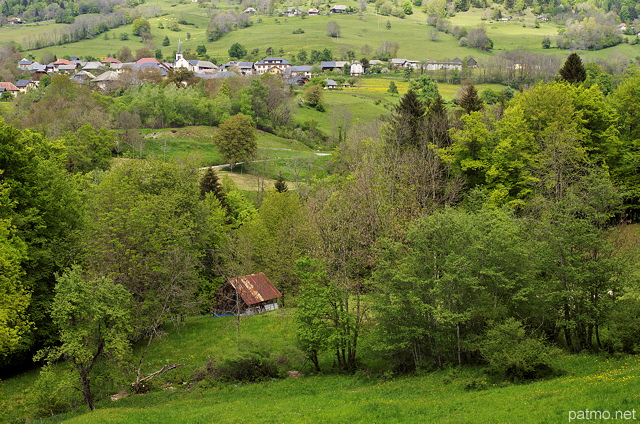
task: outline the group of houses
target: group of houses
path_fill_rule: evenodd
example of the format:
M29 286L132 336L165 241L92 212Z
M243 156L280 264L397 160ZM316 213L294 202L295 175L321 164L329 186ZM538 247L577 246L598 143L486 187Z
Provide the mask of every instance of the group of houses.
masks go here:
M18 62L18 68L29 74L31 79L14 82L0 82L0 93L7 92L15 95L37 87L40 80L44 75L67 74L75 81L81 83L89 83L102 90L108 90L119 86L127 72L146 72L164 78L173 69L186 69L194 73L196 77L203 79L224 79L237 75L258 76L268 74L281 77L286 83L299 86L306 84L315 73L338 72L351 76L359 76L365 73L365 66L359 61L322 61L319 66L305 65L293 65L282 57L268 57L256 62L230 61L219 66L209 61L185 59L179 42L174 62L162 62L154 58L142 58L134 62L125 63L110 57L100 61L83 61L76 57L60 59L48 64L42 64L24 58ZM479 64L472 58L468 58L465 62L458 58L447 61L433 61L427 60L419 61L395 58L387 62L376 60L369 61L369 66L378 66L384 71L400 68L427 71L452 70L461 70L465 65L471 68L477 68ZM332 80L327 80L327 87L332 88L338 85Z
M464 61L457 57L448 61L436 61L428 60L419 61L396 58L390 60L390 65L396 68L400 68L427 71L454 70L461 71L465 66L471 69L477 69L479 66L477 61L473 58L469 57Z
M296 16L316 16L320 14L319 8L312 7L306 10L295 7L288 7L279 12L281 16L295 17ZM345 5L335 5L330 8L328 13L330 14L349 13L349 8ZM247 7L243 12L250 15L257 13L257 10L253 7Z

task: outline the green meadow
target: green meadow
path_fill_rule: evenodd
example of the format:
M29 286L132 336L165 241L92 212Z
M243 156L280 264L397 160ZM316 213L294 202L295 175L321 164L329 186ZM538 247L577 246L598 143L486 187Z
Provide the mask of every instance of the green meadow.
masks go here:
M153 389L150 393L132 396L115 402L108 399L100 401L92 413L82 405L74 412L55 417L43 422L72 423L232 423L241 422L264 423L394 423L417 422L460 423L551 423L567 422L569 412L588 409L615 412L636 410L636 418L640 412L640 358L631 356L614 359L591 355L567 356L559 362L564 374L556 378L519 385L492 382L481 367L452 368L408 376L377 374L374 358L362 357L364 371L351 375L310 374L310 366L295 346L295 333L291 310L283 309L272 313L243 318L238 325L233 317L216 318L208 316L189 318L184 323L167 329L168 333L151 347L143 370L150 373L168 364L179 363L180 367L152 380ZM216 383L206 380L196 383L192 381L194 371L212 359L221 360L241 350L266 350L280 365L280 371L299 370L307 376L259 383ZM35 377L34 372L0 383L5 405L0 419L17 421L25 411L24 397ZM330 371L333 358L328 354L320 358L323 368ZM367 333L362 340L366 351L372 342Z
M362 15L326 15L302 17L270 17L257 15L252 17L253 26L229 32L216 42L207 42L205 33L211 14L228 10L241 11L241 7L218 3L214 10L208 3L200 4L191 2L179 3L163 0L152 0L139 7L159 6L162 10L162 16L149 19L155 48L160 48L166 58L172 59L180 39L185 50L195 50L198 45L205 45L210 56L221 62L228 61L228 48L235 43L243 44L249 52L256 48L260 50L258 57L263 57L267 48L272 47L277 55L291 56L303 49L308 50L330 48L338 58L342 52L351 49L359 56L366 45L372 50L369 58L384 41L398 42L399 48L397 56L418 60L444 60L456 57L474 56L481 64L497 52L522 48L540 53L566 56L568 51L555 49L543 50L540 44L544 36L555 37L559 28L556 24L541 22L539 28L534 28L535 15L529 10L506 23L482 19L485 13L484 9L472 9L468 12L458 13L450 19L452 26L463 26L469 28L483 26L494 43L494 52L486 52L459 46L456 37L440 32L437 41L432 41L429 33L432 27L426 25L427 15L419 8L414 6L414 13L403 19L390 16L376 15L372 4ZM65 55L105 57L114 54L125 45L133 51L143 47L140 37L132 36L124 41L119 38L120 33L131 33L131 25L125 25L93 38L74 43L30 51L38 60L46 50L61 57ZM0 42L13 41L21 44L28 38L42 33L58 31L66 25L49 22L16 26L8 25L0 29ZM604 59L617 56L634 57L640 53L640 45L621 44L615 47L595 52L580 52L588 59ZM341 28L340 38L331 38L326 35L326 26L329 21L335 21ZM190 25L179 25L179 31L169 30L169 24L185 21ZM170 46L161 46L165 37L169 38ZM292 34L298 28L305 30L303 34ZM312 4L305 4L298 7L307 8ZM386 29L387 20L392 28ZM354 6L358 5L354 2L346 2Z
M291 190L296 188L296 181L306 181L314 176L325 172L326 163L330 158L330 153L313 150L296 140L279 137L269 133L258 131L257 143L258 149L254 163L240 164L231 172L228 168L219 166L226 163L216 148L213 140L217 127L193 126L158 130L141 130L141 134L144 139L143 157L165 161L179 160L190 160L202 167L217 165L221 175L229 177L240 190L249 191L261 191L265 188L272 187L275 179L280 173L287 180ZM123 157L138 157L138 153L134 154L125 150Z
M142 130L141 133L145 140L143 154L149 157L164 160L170 160L188 157L194 157L200 166L220 165L224 163L223 159L215 147L213 139L217 128L202 126L154 130ZM266 132L259 131L257 140L258 146L258 157L264 159L283 159L295 157L308 158L315 156L315 152L296 140L283 138Z

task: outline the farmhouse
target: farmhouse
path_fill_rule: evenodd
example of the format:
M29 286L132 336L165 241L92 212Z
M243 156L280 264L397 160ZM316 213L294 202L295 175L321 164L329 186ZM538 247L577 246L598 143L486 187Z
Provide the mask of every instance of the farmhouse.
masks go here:
M25 92L31 89L33 89L37 88L37 84L34 82L30 80L18 80L15 84L15 85L19 90L21 92Z
M394 58L390 60L390 64L393 66L400 68L402 68L406 67L409 61L406 59L398 58Z
M299 66L293 66L285 70L285 74L284 75L288 77L293 77L301 75L306 77L309 78L312 76L312 66L308 65L301 65Z
M330 9L330 13L346 13L347 9L347 6L343 5L335 5Z
M219 69L221 71L227 71L234 72L238 74L247 75L252 75L254 72L254 62L231 61L227 63L220 66Z
M108 71L90 81L97 86L101 90L108 90L115 89L117 86L119 78L118 72L114 71Z
M26 70L29 66L33 64L33 62L25 58L24 58L18 62L18 67L21 69Z
M214 313L218 315L235 314L246 314L251 315L261 313L267 311L278 309L277 299L283 296L263 272L254 274L238 277L228 279L225 285L221 287L216 296L216 303L214 306Z
M354 61L351 65L350 70L350 74L353 76L358 76L363 74L364 72L364 68L360 61Z
M0 88L4 89L3 92L5 91L9 92L15 96L20 90L13 83L9 82L0 82Z
M343 71L343 69L345 65L349 65L350 66L349 62L345 61L323 61L320 66L322 71L322 72L333 71L339 71L339 72Z
M272 74L283 74L286 69L292 66L288 61L282 58L276 57L268 57L254 64L254 67L258 75L262 75L268 72Z

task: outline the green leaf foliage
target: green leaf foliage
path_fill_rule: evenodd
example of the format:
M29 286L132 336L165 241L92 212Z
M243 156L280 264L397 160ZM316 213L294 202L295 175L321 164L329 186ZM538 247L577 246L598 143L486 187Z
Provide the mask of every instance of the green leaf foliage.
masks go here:
M546 377L556 372L555 367L560 355L559 349L550 346L540 338L527 335L522 323L513 318L509 318L503 323L494 325L488 330L483 339L479 344L481 354L490 366L490 370L502 378L517 382L528 381Z
M84 278L80 267L76 266L58 278L51 316L59 331L61 345L50 353L49 359L54 360L57 356L62 355L70 360L78 373L82 393L90 409L94 409L94 400L91 385L91 373L98 360L105 358L118 362L123 360L130 352L129 336L133 329L131 318L131 295L121 284L115 284L107 278L100 278L90 281Z
M221 124L215 138L215 142L216 146L221 152L232 168L239 162L251 159L255 154L257 150L255 123L251 117L243 114L239 114L231 117Z

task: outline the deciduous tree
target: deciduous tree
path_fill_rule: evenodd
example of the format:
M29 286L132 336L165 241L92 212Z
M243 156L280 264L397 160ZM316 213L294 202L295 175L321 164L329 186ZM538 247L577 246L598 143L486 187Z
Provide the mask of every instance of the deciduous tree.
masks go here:
M245 47L239 43L234 43L229 49L228 51L229 57L239 59L240 59L247 55L247 51Z
M221 151L226 161L228 161L232 169L237 162L251 159L257 151L256 133L255 124L251 117L243 114L239 114L231 117L221 124L214 140L217 148Z
M130 318L131 296L124 287L105 278L100 278L90 281L83 276L81 268L76 266L58 278L51 315L55 324L59 328L61 345L53 349L46 356L49 361L54 361L61 355L70 360L78 373L82 393L87 404L91 410L95 409L91 380L92 371L98 362L104 359L118 362L123 360L130 352L129 336L132 330L132 326Z
M340 26L334 21L329 21L326 26L326 32L327 36L336 38L340 36L341 30Z

